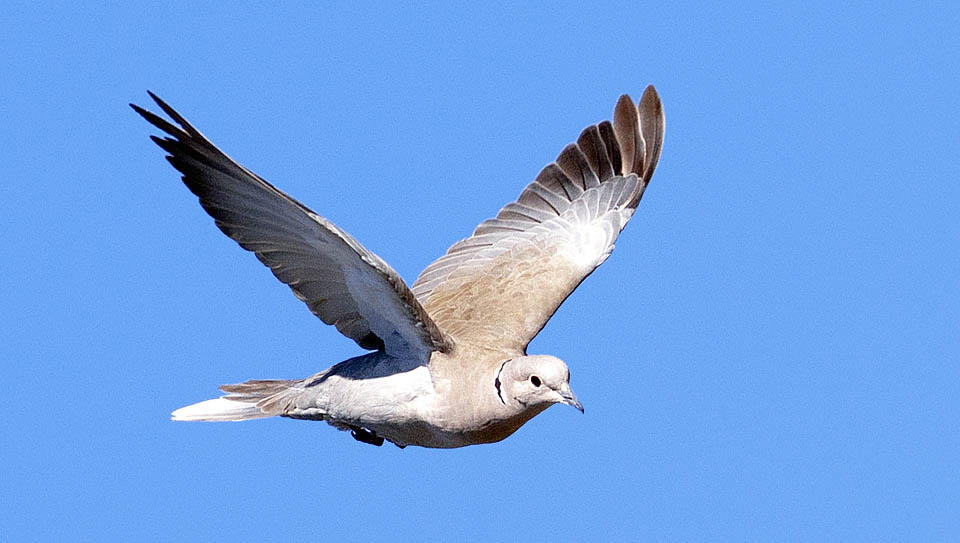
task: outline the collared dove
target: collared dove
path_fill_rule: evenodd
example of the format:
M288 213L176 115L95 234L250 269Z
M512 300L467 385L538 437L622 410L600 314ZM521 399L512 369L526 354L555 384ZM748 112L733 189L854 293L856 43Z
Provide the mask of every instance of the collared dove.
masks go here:
M175 410L171 418L183 421L236 421L277 416L325 421L364 442L381 446L385 438L396 445L450 448L501 441L552 404L562 403L584 411L570 387L568 366L555 356L525 354L528 344L572 291L611 254L617 237L635 211L659 159L665 128L661 102L653 86L648 86L638 104L624 94L616 104L612 121L590 126L530 183L519 196L426 268L410 289L390 266L341 229L228 157L173 109L150 92L150 96L177 125L131 103L132 108L167 136L152 136L218 227L272 270L315 315L370 352L339 363L319 373L301 380L255 380L220 387L226 395Z

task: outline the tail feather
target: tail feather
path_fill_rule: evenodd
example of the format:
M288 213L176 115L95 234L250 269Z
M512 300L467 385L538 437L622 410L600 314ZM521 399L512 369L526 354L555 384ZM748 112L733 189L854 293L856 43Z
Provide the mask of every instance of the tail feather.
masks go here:
M219 398L207 400L178 409L172 413L172 420L179 421L238 421L265 418L284 414L285 406L290 402L283 400L295 395L287 394L300 381L286 380L252 380L241 384L225 385L219 388L228 394Z
M172 413L172 420L179 421L236 421L270 417L271 415L264 412L254 404L233 401L224 397L204 401L178 409Z

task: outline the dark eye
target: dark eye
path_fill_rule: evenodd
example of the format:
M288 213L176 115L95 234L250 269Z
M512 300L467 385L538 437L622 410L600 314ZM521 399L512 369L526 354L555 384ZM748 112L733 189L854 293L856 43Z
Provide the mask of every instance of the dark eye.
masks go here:
M538 376L534 375L533 374L530 378L530 380L531 384L535 387L537 387L541 386L541 380Z

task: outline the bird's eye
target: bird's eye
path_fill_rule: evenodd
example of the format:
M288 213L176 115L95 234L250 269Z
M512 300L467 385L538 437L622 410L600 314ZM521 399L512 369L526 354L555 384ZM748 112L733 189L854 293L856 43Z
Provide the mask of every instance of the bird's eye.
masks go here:
M534 375L533 374L530 378L530 380L531 384L535 387L537 387L541 386L541 380L538 376Z

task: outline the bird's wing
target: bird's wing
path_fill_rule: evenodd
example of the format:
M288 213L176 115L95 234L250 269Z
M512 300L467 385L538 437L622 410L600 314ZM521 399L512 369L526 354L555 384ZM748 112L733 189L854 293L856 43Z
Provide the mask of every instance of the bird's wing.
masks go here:
M664 118L661 102L654 88L648 87L637 105L627 95L621 96L615 108L613 125L608 120L584 130L575 144L568 145L553 164L547 165L516 201L505 206L496 217L482 222L470 237L451 246L445 255L427 266L411 289L432 318L456 343L503 346L523 350L572 291L608 257L619 234L635 210L657 164L664 135Z
M382 260L341 229L228 157L168 105L151 93L152 98L177 126L131 103L134 110L168 136L150 138L169 154L168 161L183 174L183 182L199 199L202 206L225 234L256 255L317 316L366 349L379 349L396 356L424 355L433 350L447 350L450 344L396 272Z

